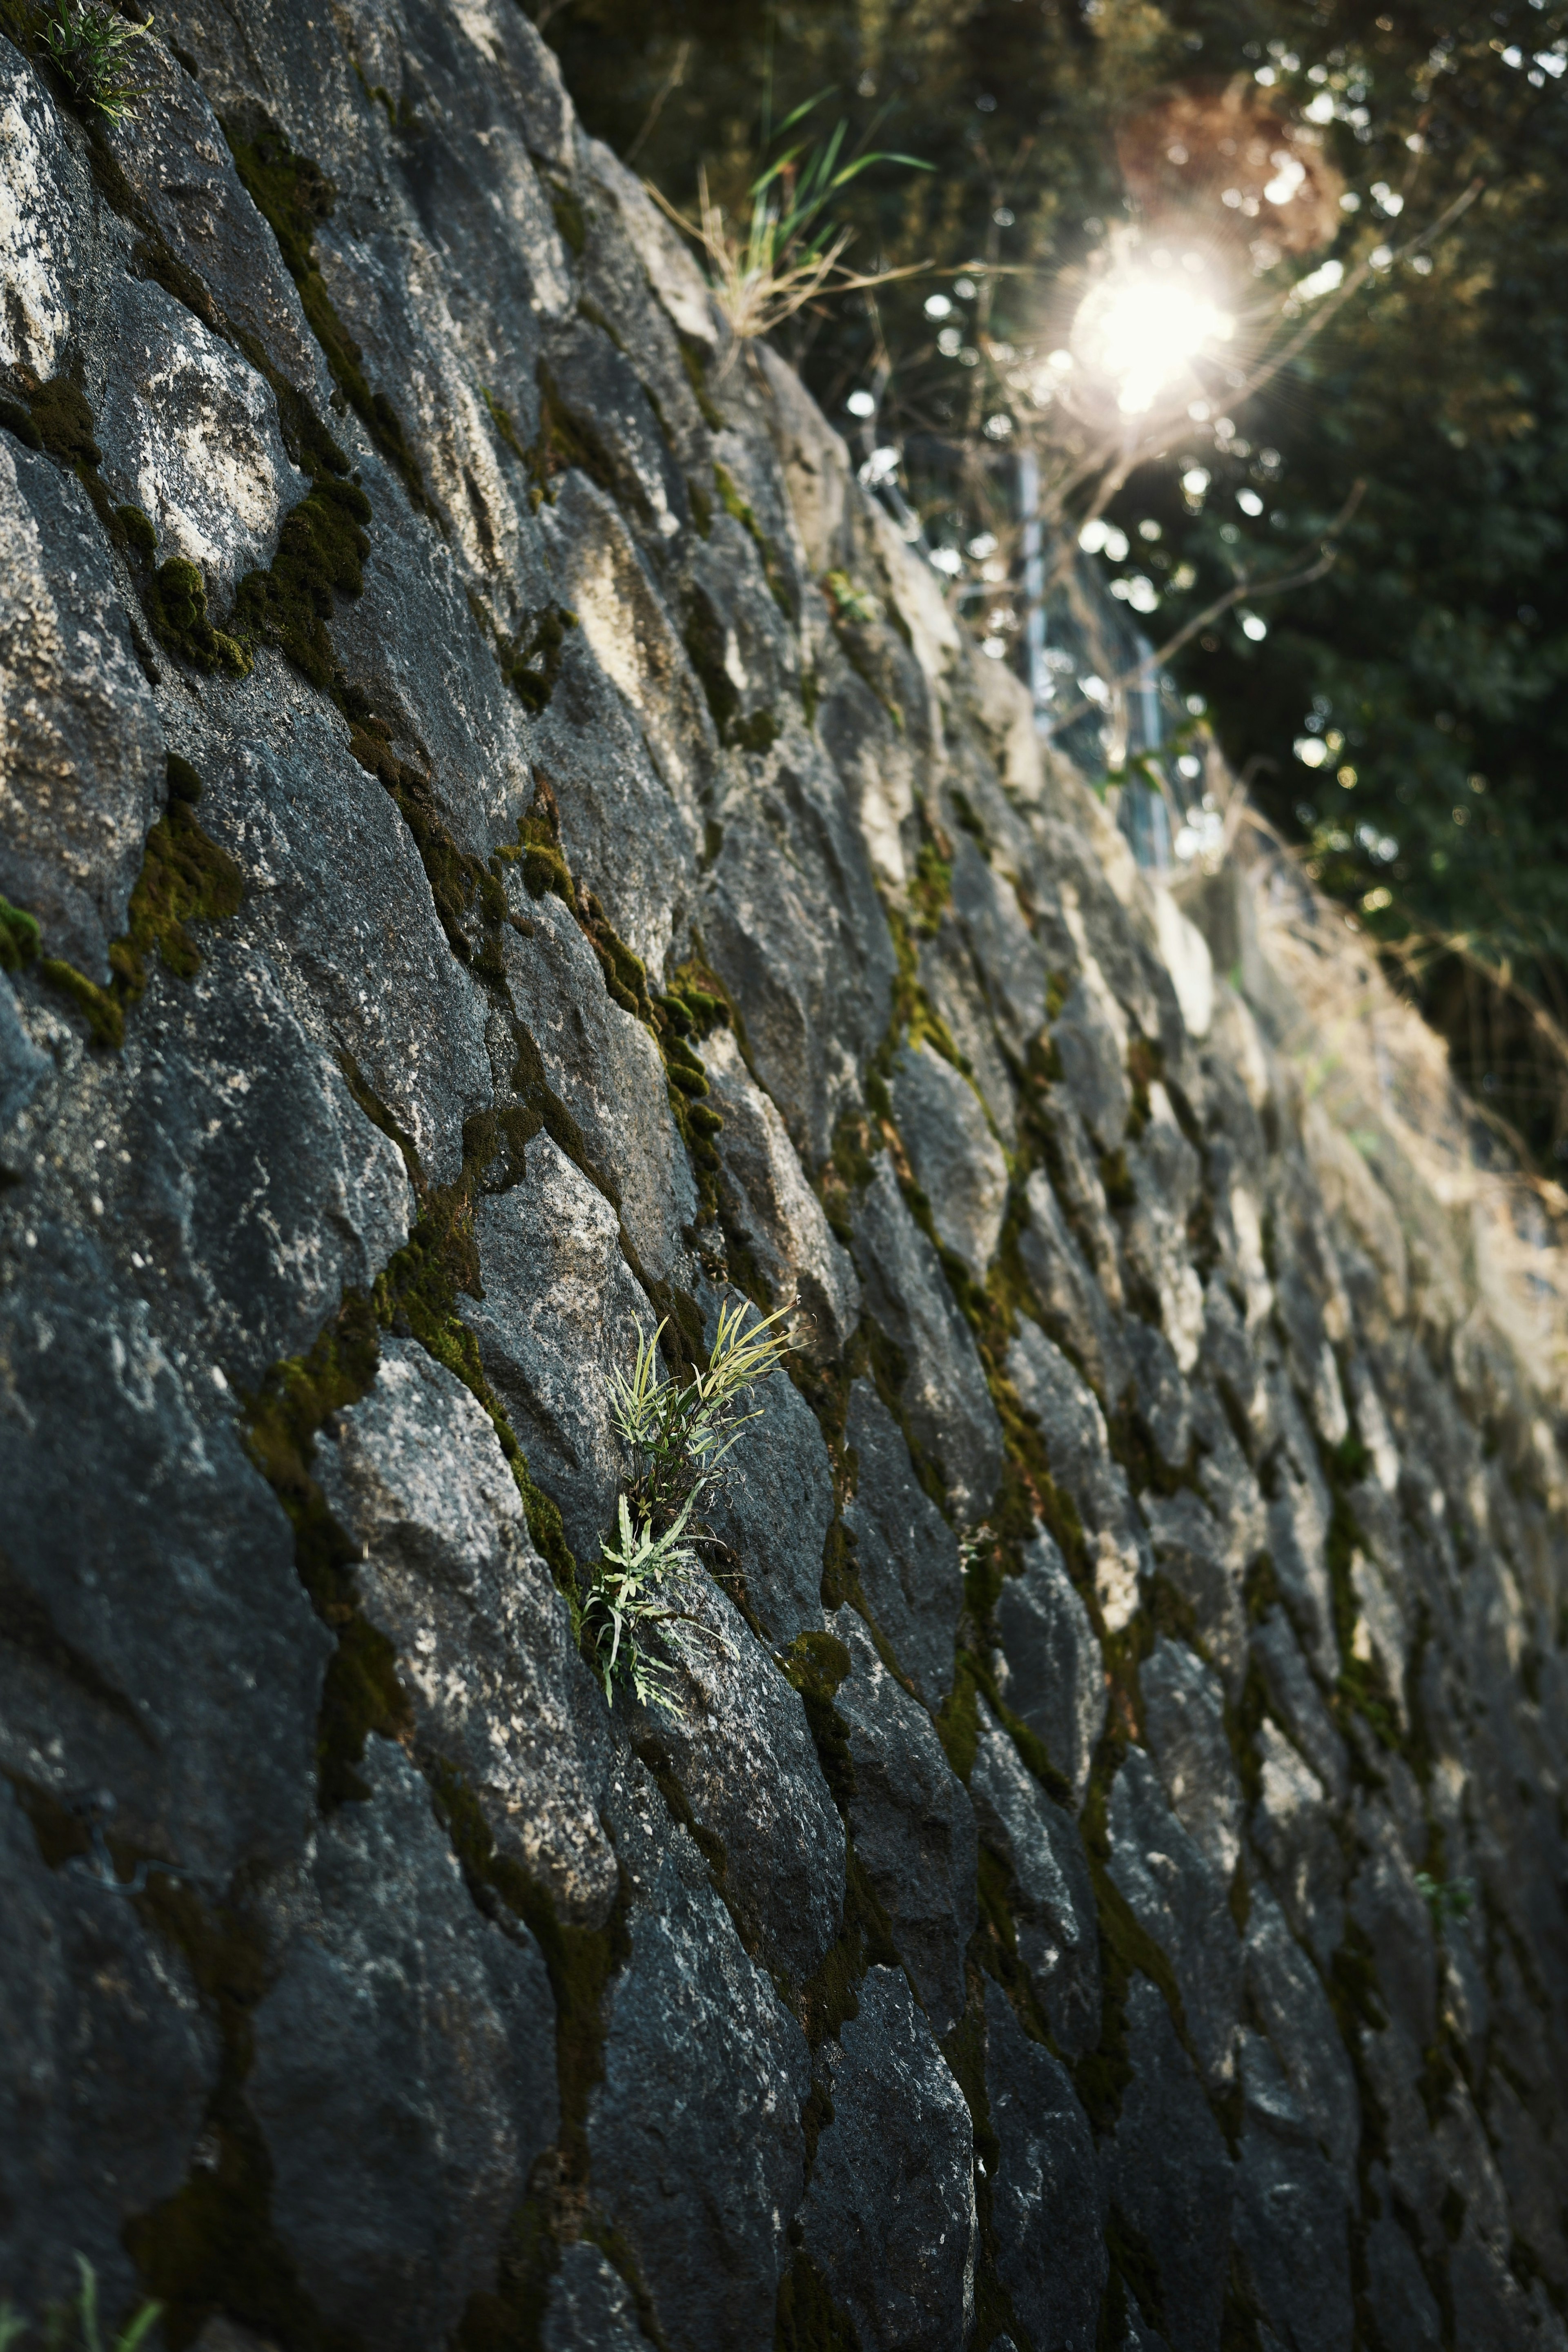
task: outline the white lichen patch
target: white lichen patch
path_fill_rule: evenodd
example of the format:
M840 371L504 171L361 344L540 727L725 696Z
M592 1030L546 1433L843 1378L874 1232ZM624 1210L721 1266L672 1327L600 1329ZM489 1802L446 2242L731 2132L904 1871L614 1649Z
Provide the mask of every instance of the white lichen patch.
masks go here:
M62 198L65 160L48 104L35 77L16 58L14 68L0 58L0 357L8 366L21 362L46 379L54 373L58 349L68 330L69 241L74 211Z
M150 281L127 290L123 330L98 421L103 475L115 497L141 507L159 531L159 558L178 554L201 567L215 603L225 604L244 572L269 562L285 513L307 494L310 483L290 464L283 446L273 394L261 377L162 289Z

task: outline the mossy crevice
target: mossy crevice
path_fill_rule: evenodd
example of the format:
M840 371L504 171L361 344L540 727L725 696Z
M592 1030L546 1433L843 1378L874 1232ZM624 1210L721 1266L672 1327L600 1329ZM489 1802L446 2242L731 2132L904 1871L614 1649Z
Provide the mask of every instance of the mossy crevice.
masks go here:
M579 625L577 614L567 606L552 604L531 616L530 625L500 648L501 673L530 715L538 717L549 707L564 661L568 633Z
M236 628L279 649L311 685L342 703L345 695L329 631L336 594L357 598L363 587L363 564L370 550L371 505L362 488L322 467L309 495L285 517L270 566L247 573L237 586L233 619Z
M777 547L761 525L753 510L725 467L716 461L713 469L715 487L727 513L745 530L758 553L772 597L793 627L798 617L790 590L787 569Z
M658 2343L652 2311L623 2249L595 2218L591 2205L587 2124L592 2094L603 2077L605 1993L630 1954L629 1885L623 1869L609 1917L596 1928L563 1920L547 1891L511 1858L500 1853L478 1801L459 1773L446 1759L433 1754L419 1758L468 1888L488 1916L519 1918L531 1933L542 1953L555 2004L555 2051L561 2123L556 2140L534 2166L527 2196L509 2225L500 2247L496 2287L471 2295L455 2336L457 2352L515 2352L539 2346L551 2275L558 2269L561 2246L587 2236L601 2243L632 2283L644 2326Z
M265 1939L242 1887L218 1905L205 1904L189 1886L155 1876L136 1907L159 1934L183 1952L205 2008L216 2019L221 2037L220 2069L198 2142L199 2158L175 2193L126 2222L121 2234L143 2290L163 2305L163 2333L173 2352L185 2352L212 2317L222 2315L297 2352L366 2352L358 2331L325 2322L301 2284L295 2263L270 2220L273 2160L244 2094L253 2057L252 2014L271 1983L272 1969Z
M500 927L509 919L505 891L495 873L475 854L459 848L440 810L431 776L420 766L399 756L393 744L391 725L369 709L361 697L349 697L350 748L356 761L384 785L406 823L429 881L437 917L455 956L482 978L504 992L505 970L500 949Z
M377 449L399 476L416 509L439 520L426 489L422 471L397 412L384 394L373 391L364 371L363 350L346 330L329 294L316 255L316 233L333 212L337 190L313 159L296 153L270 116L256 112L230 116L222 124L241 184L274 232L283 261L299 289L302 308L326 359L340 396L358 415Z
M167 813L149 831L142 868L129 901L126 931L109 947L110 978L107 987L99 986L61 958L41 955L38 925L14 908L0 927L0 965L8 952L36 964L40 977L71 1002L89 1023L92 1044L109 1051L123 1047L126 1014L143 994L149 981L148 959L155 949L163 965L179 978L192 979L204 961L201 945L186 928L190 922L224 920L237 911L243 898L243 878L236 862L204 832L192 811L203 787L194 769L177 754L169 754Z

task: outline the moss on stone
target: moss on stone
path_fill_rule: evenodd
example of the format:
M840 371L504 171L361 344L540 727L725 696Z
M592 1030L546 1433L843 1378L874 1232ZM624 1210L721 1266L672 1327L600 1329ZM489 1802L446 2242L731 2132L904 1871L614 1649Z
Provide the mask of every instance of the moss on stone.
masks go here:
M274 121L260 114L247 120L231 116L223 125L241 183L274 231L286 267L297 284L305 314L325 356L341 397L357 413L378 450L399 475L416 509L435 516L419 465L396 411L385 395L373 391L364 372L363 350L344 326L329 294L316 257L315 240L319 227L333 212L337 190L313 160L294 152Z
M183 557L172 557L163 563L144 589L144 604L154 633L164 647L205 674L225 673L238 677L248 674L253 665L252 655L237 637L216 629L207 616L205 582L200 568Z
M0 971L16 972L35 960L39 953L40 929L37 918L0 897Z
M822 2274L803 2247L795 2247L780 2278L775 2313L774 2352L861 2352L859 2336L849 2316L835 2300Z
M540 715L548 708L562 669L568 632L579 625L574 611L553 604L534 616L531 626L501 649L501 673L531 715Z
M715 486L726 511L745 529L760 556L771 594L787 620L793 625L795 615L784 566L776 546L762 527L748 501L743 497L724 466L716 462L713 468Z
M40 977L70 1000L88 1021L94 1045L114 1051L123 1046L125 1014L144 992L148 981L147 959L155 947L163 964L179 977L192 979L203 961L201 946L185 927L192 920L220 920L237 912L243 895L242 877L235 861L205 835L191 811L202 787L194 769L177 755L169 755L169 807L149 832L142 869L129 902L127 929L108 950L111 977L107 988L99 986L61 958L41 957L37 965ZM11 909L13 921L29 925L36 954L38 926ZM0 940L20 936L0 921Z
M359 596L363 587L363 563L371 544L364 527L371 520L371 504L361 487L322 471L308 495L284 520L272 562L265 570L252 570L237 584L233 625L245 635L277 647L316 688L343 698L328 627L334 609L334 593Z
M454 954L480 977L504 987L504 970L500 949L500 929L508 916L504 888L494 872L476 854L460 849L440 812L430 776L394 750L391 726L367 708L362 697L347 697L351 727L350 748L358 762L384 783L407 824L429 881L437 916Z

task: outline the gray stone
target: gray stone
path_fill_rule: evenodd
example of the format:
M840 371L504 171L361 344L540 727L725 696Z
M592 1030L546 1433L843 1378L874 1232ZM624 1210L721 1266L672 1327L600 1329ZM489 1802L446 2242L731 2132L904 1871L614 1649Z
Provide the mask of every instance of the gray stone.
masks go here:
M1099 2044L1101 2029L1101 1986L1098 1919L1088 1859L1076 1823L1034 1780L1011 1740L984 1710L968 1786L981 1837L1012 1874L1008 1896L1017 1933L1017 1953L1030 1973L1057 2043L1070 2060L1082 2059Z
M1175 1976L1194 2053L1210 2087L1220 2090L1233 2079L1241 1988L1241 1954L1224 1878L1216 1874L1166 1802L1153 1766L1142 1750L1130 1747L1111 1790L1108 1816L1110 1842L1110 1874L1145 1929L1166 1954Z
M810 2083L805 2039L765 1974L748 1958L688 1839L678 1832L632 1915L629 1955L606 2000L603 2079L593 2095L588 2125L595 2202L627 2244L671 2352L706 2352L720 2343L742 2352L765 2352L772 2343L777 2277L786 2257L785 2227L800 2199L805 2150L798 2116Z
M1359 1843L1365 1856L1349 1888L1349 1909L1377 1957L1378 1980L1384 2002L1416 2045L1424 2049L1432 2042L1436 2027L1437 1972L1433 1922L1387 1814L1375 1800L1359 1811Z
M519 1863L547 1888L561 1916L576 1926L602 1926L616 1895L617 1865L597 1811L611 1765L606 1708L587 1671L574 1654L566 1607L528 1538L520 1496L488 1415L461 1383L413 1340L386 1339L374 1388L362 1402L338 1414L318 1445L314 1473L339 1522L363 1549L357 1577L366 1615L393 1641L400 1682L413 1703L418 1744L459 1770L503 1856Z
M1354 2338L1346 2181L1315 2143L1308 2118L1293 2095L1267 2042L1244 2031L1240 2055L1245 2116L1237 2191L1236 2242L1255 2295L1282 2346L1293 2352L1339 2352Z
M1408 2352L1437 2352L1443 2341L1441 2319L1411 2241L1401 2225L1384 2211L1367 2230L1365 2247L1368 2300L1382 2339Z
M699 1570L689 1577L679 1597L696 1622L679 1631L682 1672L671 1706L627 1709L637 1750L657 1770L673 1769L700 1827L720 1842L722 1887L752 1945L759 1945L770 1966L788 1970L798 1983L811 1977L840 1930L845 1868L845 1832L820 1769L800 1699L726 1596Z
M124 930L130 897L142 866L146 835L164 802L164 738L151 691L137 662L108 546L84 490L49 458L0 436L0 541L6 547L7 592L0 619L0 715L8 751L0 780L0 895L37 918L45 953L70 961L96 982L109 979L108 947Z
M890 1085L893 1110L916 1181L927 1196L938 1236L963 1260L974 1280L983 1280L997 1244L1006 1204L1008 1178L1003 1153L987 1123L980 1099L966 1079L928 1045L905 1050L895 1062Z
M254 2018L255 2060L245 2087L272 2159L272 2222L326 2322L416 2352L452 2328L470 2294L491 2284L500 2235L534 2160L558 2129L553 2004L542 1955L521 1922L505 1933L475 1908L420 1776L398 1748L372 1738L363 1767L373 1801L343 1806L319 1829L307 1866L268 1897L282 1955L279 1977Z
M132 118L105 131L112 156L177 258L200 278L223 318L260 344L283 377L324 406L331 389L321 355L305 319L298 290L283 265L274 236L243 190L217 118L198 83L161 43L148 45L138 58L137 77L142 93Z
M1097 1591L1108 1632L1121 1631L1139 1607L1139 1579L1152 1570L1152 1556L1121 1467L1111 1456L1104 1417L1095 1395L1064 1355L1032 1321L1024 1318L1008 1350L1008 1372L1022 1404L1039 1427L1053 1477L1073 1497L1090 1538Z
M612 1423L611 1375L631 1374L639 1334L650 1337L658 1318L624 1260L615 1210L542 1132L529 1140L521 1179L507 1192L479 1201L474 1219L482 1298L459 1297L459 1312L478 1340L481 1362L528 1459L531 1474L560 1507L569 1542L580 1559L590 1562L616 1525L616 1496L629 1469L625 1447Z
M991 2187L997 2274L1030 2341L1068 2352L1092 2352L1108 2269L1092 2139L1086 2116L1064 2067L1048 2052L1025 2036L998 1985L987 1979L985 1993L987 2036L986 2080L991 2126L1001 2146Z
M721 1029L701 1045L714 1108L724 1119L720 1184L726 1234L737 1234L769 1286L775 1307L794 1297L798 1308L790 1327L807 1351L825 1360L843 1356L859 1317L859 1286L849 1256L831 1231L774 1105L751 1080L731 1032Z
M216 1892L245 1861L277 1864L296 1851L312 1809L317 1709L331 1638L314 1618L294 1570L289 1523L237 1442L221 1389L209 1378L185 1388L142 1298L124 1294L93 1237L41 1230L34 1249L17 1234L0 1300L0 1489L6 1498L0 1557L6 1701L0 1712L0 1753L6 1767L65 1801L84 1790L108 1788L119 1804L118 1830L136 1848L184 1864ZM84 1475L83 1429L91 1431L90 1475Z
M564 2248L550 2292L550 2301L541 2336L542 2352L631 2352L645 2340L638 2324L635 2301L624 2281L595 2245L581 2242Z
M964 1953L976 1919L977 1835L971 1800L949 1764L929 1716L888 1674L867 1631L847 1608L834 1622L854 1661L851 1674L837 1692L837 1706L847 1725L856 1787L846 1815L859 1861L891 1924L893 1937L939 2036L954 2026L965 2007Z
M1352 2172L1361 2135L1360 2106L1352 2071L1319 1974L1290 1933L1282 1910L1266 1885L1253 1887L1245 1941L1246 1990L1272 2045L1296 2103L1315 2138L1324 2147L1343 2179Z
M942 916L935 938L922 943L920 952L920 979L955 1045L968 1063L1005 1147L1010 1150L1016 1147L1016 1122L1013 1084L996 1036L996 1033L961 928L951 913Z
M1290 1624L1281 1610L1274 1610L1252 1631L1251 1646L1260 1664L1271 1704L1287 1733L1321 1781L1331 1801L1342 1806L1349 1792L1349 1766L1344 1743L1316 1685Z
M870 1969L858 1989L858 2012L818 2054L834 2115L821 2133L801 2220L806 2250L819 2264L837 2300L851 2314L865 2352L944 2352L965 2340L973 2319L975 2216L973 2126L965 2102L898 1971L879 1968Z
M306 496L310 483L288 461L273 394L261 376L162 287L148 279L126 291L117 324L115 364L96 424L105 482L116 501L132 503L147 515L160 535L159 559L179 555L202 570L214 614L224 612L242 574L270 562L284 513Z
M1228 1884L1240 1855L1244 1804L1226 1732L1224 1690L1217 1677L1183 1643L1162 1637L1140 1671L1140 1687L1144 1700L1146 1737L1171 1806L1217 1877Z
M1025 1185L1029 1217L1019 1236L1019 1256L1047 1328L1068 1344L1103 1394L1121 1396L1128 1377L1128 1360L1102 1292L1066 1221L1045 1170L1036 1169Z
M1188 1461L1194 1434L1192 1398L1174 1353L1164 1333L1136 1317L1125 1318L1121 1334L1132 1369L1136 1411L1163 1463L1173 1471L1184 1470Z
M618 1201L619 1213L639 1258L650 1276L662 1280L685 1263L681 1234L696 1212L695 1187L668 1103L668 1084L658 1049L643 1025L611 1000L588 941L560 899L548 896L526 904L531 936L521 938L510 928L504 937L509 985L520 1017L541 1055L547 1081L578 1125L590 1162Z
M1142 2315L1175 2352L1214 2352L1219 2342L1236 2183L1235 2170L1190 2062L1180 2045L1163 1997L1145 1977L1135 1975L1126 1999L1131 2073L1113 2136L1100 2146L1101 2174L1114 2227L1118 2217L1136 2233L1152 2263L1160 2306Z
M1072 989L1052 1027L1052 1038L1061 1059L1065 1083L1101 1151L1113 1151L1121 1144L1131 1099L1131 1087L1126 1073L1122 1045L1100 1003L1086 983L1080 981Z
M1125 1305L1121 1271L1121 1239L1110 1214L1098 1153L1080 1113L1068 1096L1054 1088L1045 1113L1054 1150L1050 1172L1079 1248L1083 1251L1104 1307L1118 1315ZM1121 1330L1124 1342L1131 1337L1125 1318Z
M1196 1200L1200 1170L1196 1154L1182 1132L1163 1087L1156 1082L1150 1087L1150 1117L1139 1140L1127 1146L1127 1168L1134 1196L1122 1225L1125 1265L1157 1304L1163 1328L1181 1371L1189 1373L1196 1364L1204 1330L1204 1297L1201 1281L1192 1263L1187 1221Z
M761 1415L744 1428L723 1466L723 1483L704 1504L704 1516L715 1533L738 1557L749 1600L777 1648L786 1647L800 1632L820 1629L823 1620L821 1595L825 1541L834 1516L832 1465L819 1425L808 1404L783 1370L776 1370L753 1392L748 1407Z
M1024 919L1012 885L989 866L967 836L959 838L953 856L952 903L988 997L997 1030L1018 1062L1022 1062L1046 1018L1047 972L1045 958Z
M876 897L867 851L839 781L820 751L797 754L794 745L764 786L739 788L723 804L723 839L702 915L703 933L716 969L744 1012L755 1066L804 1159L815 1166L826 1154L837 1117L858 1098L860 1072L886 1032L897 957Z
M957 1538L915 1476L902 1433L867 1380L851 1384L844 1443L858 1457L853 1498L843 1509L843 1523L855 1540L855 1559L863 1591L879 1626L927 1704L938 1706L952 1683L954 1638L963 1593Z
M1248 1627L1243 1585L1243 1566L1237 1555L1231 1529L1208 1508L1200 1496L1184 1487L1167 1498L1148 1492L1142 1501L1154 1559L1193 1610L1195 1631L1208 1655L1214 1660L1233 1696L1238 1696L1245 1675Z
M1330 1496L1318 1464L1314 1446L1289 1389L1277 1378L1270 1384L1271 1403L1285 1439L1277 1454L1277 1487L1268 1507L1268 1545L1284 1597L1310 1659L1321 1675L1330 1679L1339 1672L1325 1547L1331 1515Z
M1322 1785L1273 1722L1265 1717L1257 1737L1261 1781L1250 1824L1253 1842L1295 1933L1306 1940L1321 1967L1326 1967L1341 1941L1343 1919L1342 1886L1343 1864L1340 1846L1324 1811Z
M34 1042L21 1018L16 992L8 979L0 973L0 1144L31 1104L52 1071L51 1060Z
M884 1154L877 1160L872 1182L856 1197L854 1213L856 1249L868 1307L903 1354L908 1369L901 1399L913 1435L942 1467L958 1517L971 1524L983 1518L992 1501L1002 1467L1002 1433L972 1335L942 1273L940 1259L901 1199L890 1160Z
M252 677L232 692L231 731L215 741L193 731L180 744L205 777L199 822L240 867L247 901L240 920L246 938L263 948L300 1021L339 1059L346 1055L411 1139L429 1181L450 1182L461 1168L464 1120L492 1097L482 994L447 945L414 839L385 788L352 757L337 714L328 718L276 656L263 653Z
M12 1786L0 1780L0 1861L5 1882L5 1934L0 1940L0 2279L24 2312L76 2295L78 2255L92 2262L109 2310L128 2300L135 2282L121 2244L121 2224L180 2187L218 2065L217 2035L201 2010L184 1962L146 1922L144 1909L71 1866L49 1870Z
M1105 1718L1107 1701L1103 1657L1087 1610L1050 1536L1039 1528L1026 1550L1024 1574L1005 1580L996 1605L996 1620L1003 1653L997 1681L1010 1707L1040 1739L1052 1762L1070 1785L1075 1811L1081 1806Z

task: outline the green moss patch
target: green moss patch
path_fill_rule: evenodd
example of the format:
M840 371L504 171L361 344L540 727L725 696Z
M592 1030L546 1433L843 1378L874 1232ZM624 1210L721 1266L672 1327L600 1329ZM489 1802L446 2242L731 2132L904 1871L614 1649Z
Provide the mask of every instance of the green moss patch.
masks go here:
M273 561L265 571L254 570L242 579L237 592L233 625L243 633L276 646L318 690L341 692L328 625L332 614L334 592L349 596L360 595L370 542L364 528L371 519L370 502L362 488L322 469L308 496L285 517Z
M548 708L560 675L568 632L578 625L577 614L567 607L552 604L535 615L531 627L500 651L502 675L530 713L536 716Z
M183 557L172 557L161 565L144 590L144 604L155 634L164 647L205 674L224 673L239 677L248 674L253 665L251 653L234 636L215 628L207 615L205 582L201 569Z
M125 1014L144 992L148 980L147 960L155 948L165 967L181 978L192 979L204 960L200 944L185 926L195 920L220 920L237 912L243 899L243 881L237 863L205 834L192 811L202 786L194 770L179 755L169 755L169 808L148 835L142 870L129 902L127 931L110 947L110 981L107 988L96 984L62 959L42 955L37 963L38 974L76 1006L89 1023L94 1045L115 1051L123 1046ZM5 942L19 961L38 954L39 934L35 919L0 903L0 964L7 968Z

